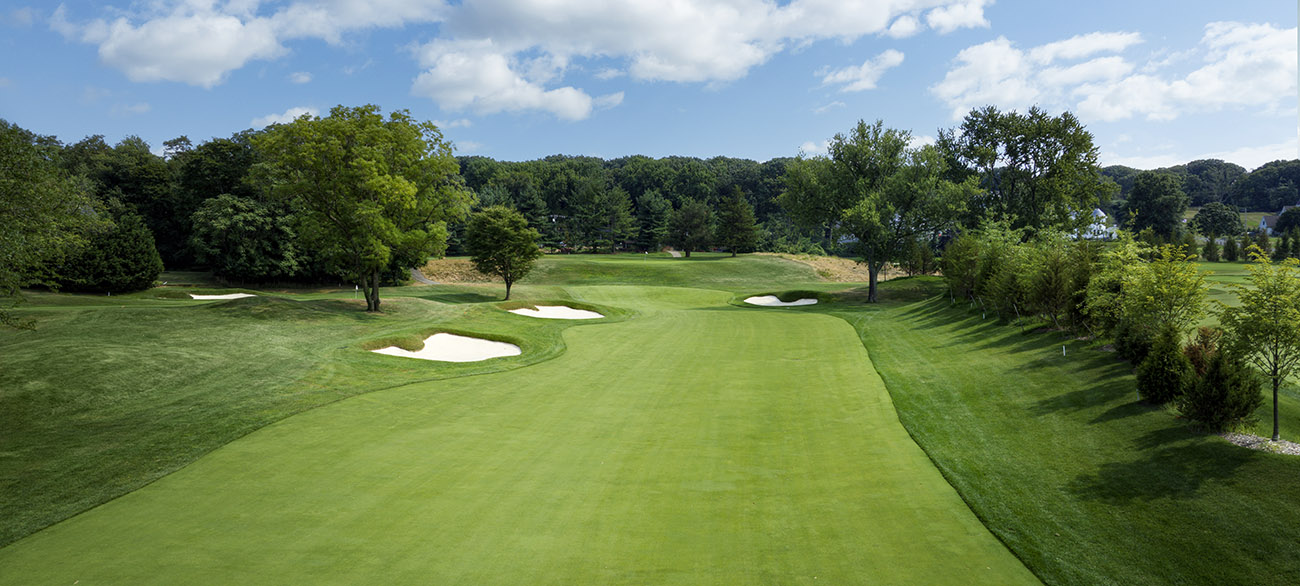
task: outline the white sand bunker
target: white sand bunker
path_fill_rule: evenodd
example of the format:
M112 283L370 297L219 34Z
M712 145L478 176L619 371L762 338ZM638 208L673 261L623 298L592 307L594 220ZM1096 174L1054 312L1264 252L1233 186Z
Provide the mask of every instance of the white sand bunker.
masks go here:
M437 361L458 362L471 362L494 358L520 355L521 351L518 345L445 333L439 333L426 338L423 349L413 352L394 346L373 350L372 352L395 356Z
M236 299L249 297L253 297L256 295L245 293L231 293L233 294L213 295L191 294L190 295L193 299L200 300L219 300Z
M764 296L757 296L749 297L744 300L747 304L770 307L778 307L799 306L812 305L817 303L817 299L813 298L802 298L795 301L788 302L784 302L774 295L766 295Z
M565 306L548 306L538 305L535 309L529 308L524 308L509 310L510 313L538 318L555 319L596 319L606 317L601 314L593 311L577 309Z

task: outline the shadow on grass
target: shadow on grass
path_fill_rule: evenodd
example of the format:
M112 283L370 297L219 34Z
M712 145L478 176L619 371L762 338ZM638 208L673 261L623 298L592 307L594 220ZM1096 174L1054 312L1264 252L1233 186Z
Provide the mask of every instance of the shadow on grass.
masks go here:
M1143 458L1128 462L1110 462L1102 464L1096 473L1080 475L1066 485L1066 490L1082 499L1117 505L1166 499L1184 500L1194 498L1207 483L1233 484L1239 470L1256 456L1250 452L1227 444L1202 441L1155 449ZM1137 441L1139 445L1158 446L1188 438L1192 432L1178 428L1168 428L1151 433Z

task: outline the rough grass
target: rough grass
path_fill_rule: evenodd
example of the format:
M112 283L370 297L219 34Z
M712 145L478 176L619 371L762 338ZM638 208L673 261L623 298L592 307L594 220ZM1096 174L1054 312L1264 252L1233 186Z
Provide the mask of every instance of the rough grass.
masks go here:
M812 267L819 276L828 281L840 283L862 283L869 282L869 272L866 266L853 259L841 257L800 254L801 255L778 253L756 253L765 256L771 256L801 263ZM884 268L878 276L879 282L905 275L903 271L890 265Z
M855 323L892 395L904 425L981 518L1041 579L1050 584L1158 584L1235 583L1290 584L1300 575L1300 482L1300 458L1254 452L1202 433L1166 410L1138 403L1129 367L1110 356L1049 334L1021 334L1019 330L952 308L942 297L925 302L835 313ZM1299 406L1290 398L1285 406L1293 414ZM1285 421L1293 438L1300 428Z

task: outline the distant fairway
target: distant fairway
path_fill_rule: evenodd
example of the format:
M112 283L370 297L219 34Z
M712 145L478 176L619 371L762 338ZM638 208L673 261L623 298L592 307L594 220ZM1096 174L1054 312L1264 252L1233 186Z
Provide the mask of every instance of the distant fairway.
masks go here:
M803 311L731 308L729 292L646 287L569 286L572 298L633 310L632 319L564 329L565 352L555 359L504 372L420 383L366 394L296 415L249 435L142 489L0 549L0 584L64 583L171 584L193 583L738 584L1036 583L1035 578L980 523L899 424L893 405L853 327L839 319Z

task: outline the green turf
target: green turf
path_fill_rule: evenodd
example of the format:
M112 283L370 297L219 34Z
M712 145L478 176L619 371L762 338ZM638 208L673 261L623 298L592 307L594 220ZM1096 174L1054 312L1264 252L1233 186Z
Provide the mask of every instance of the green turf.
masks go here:
M227 445L164 479L0 550L0 583L422 583L671 584L1034 583L1034 577L985 529L900 426L889 395L853 329L839 319L802 312L735 308L732 292L670 288L597 286L568 288L576 299L628 309L633 319L564 329L566 353L527 368L392 388L342 401L281 421ZM411 301L406 319L438 312Z
M1138 403L1129 368L1109 355L1052 334L1029 334L951 307L945 298L926 302L836 313L855 322L895 400L902 421L980 517L1048 584L1295 584L1300 568L1300 458L1253 452L1199 432L1167 410ZM1300 421L1283 421L1286 437L1300 437ZM1289 396L1284 406L1294 415L1300 406Z

